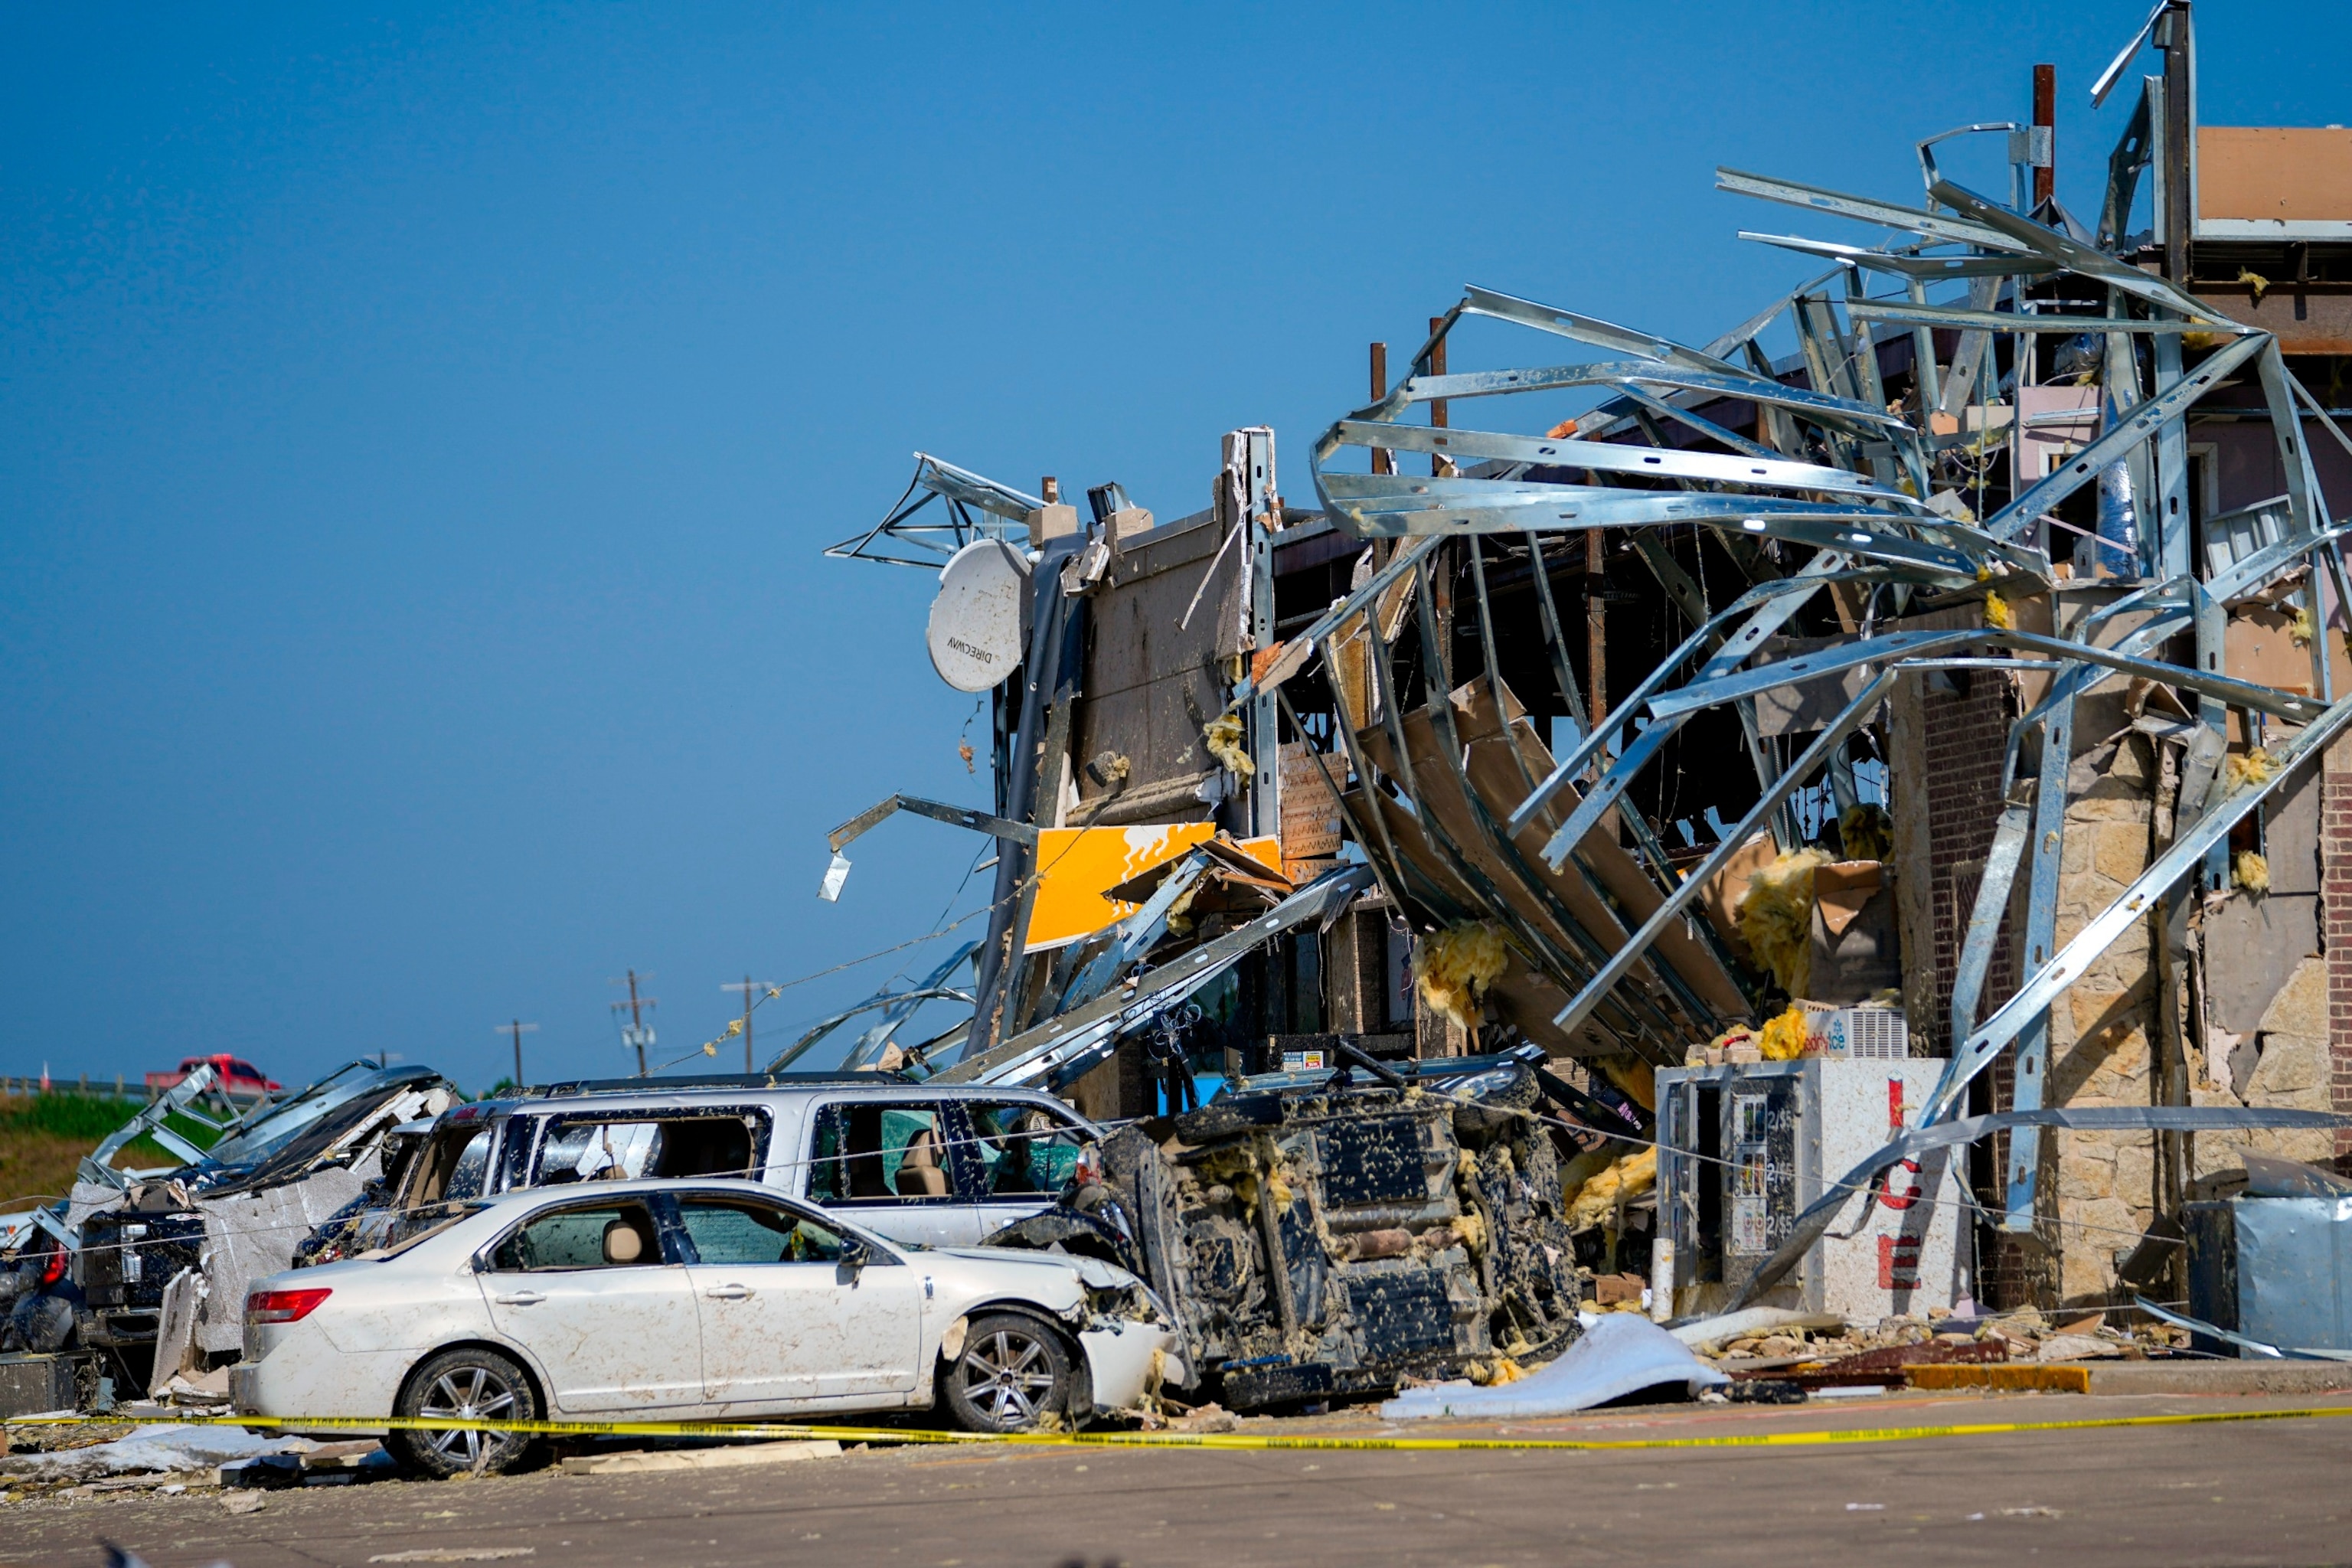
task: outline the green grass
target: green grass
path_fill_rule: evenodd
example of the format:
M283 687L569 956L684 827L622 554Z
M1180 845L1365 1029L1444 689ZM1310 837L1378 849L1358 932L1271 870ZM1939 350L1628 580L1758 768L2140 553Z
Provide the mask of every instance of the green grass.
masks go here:
M143 1100L54 1090L44 1094L0 1096L0 1131L89 1141L92 1145L111 1133L144 1108ZM141 1166L174 1163L178 1159L151 1140L142 1136L118 1155L117 1163ZM165 1122L173 1131L199 1147L209 1147L219 1136L212 1129L174 1115Z

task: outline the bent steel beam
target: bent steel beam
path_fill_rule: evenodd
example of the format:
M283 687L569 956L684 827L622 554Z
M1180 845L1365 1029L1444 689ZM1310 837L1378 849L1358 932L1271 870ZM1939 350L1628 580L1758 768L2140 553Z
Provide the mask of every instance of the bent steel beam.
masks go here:
M1711 854L1684 878L1648 921L1553 1021L1559 1027L1572 1032L1659 937L1669 921L1681 918L1683 912L1796 786L1825 763L1832 748L1842 745L1871 716L1891 689L1901 671L1890 669L1876 676L1780 777Z

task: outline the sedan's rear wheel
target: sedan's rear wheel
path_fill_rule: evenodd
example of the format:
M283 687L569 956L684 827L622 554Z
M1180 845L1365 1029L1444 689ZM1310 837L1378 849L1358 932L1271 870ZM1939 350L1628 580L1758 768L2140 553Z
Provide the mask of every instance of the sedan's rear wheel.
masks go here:
M534 1393L520 1366L495 1351L469 1347L446 1352L429 1359L412 1375L398 1402L396 1412L400 1416L484 1421L504 1418L529 1423L539 1418ZM470 1427L460 1429L406 1429L393 1433L386 1445L404 1466L437 1479L466 1472L496 1473L515 1467L530 1454L536 1441L522 1433Z
M959 1425L979 1433L1034 1430L1047 1415L1066 1413L1073 1381L1070 1363L1060 1336L1038 1320L1014 1312L984 1316L971 1323L961 1354L945 1372L947 1402Z

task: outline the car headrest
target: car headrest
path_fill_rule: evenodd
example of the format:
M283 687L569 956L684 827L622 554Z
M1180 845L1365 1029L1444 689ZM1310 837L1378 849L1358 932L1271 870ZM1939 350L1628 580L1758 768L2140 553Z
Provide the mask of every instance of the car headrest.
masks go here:
M624 1218L617 1218L607 1222L603 1234L603 1253L606 1264L629 1265L641 1261L645 1252L645 1237L633 1221Z

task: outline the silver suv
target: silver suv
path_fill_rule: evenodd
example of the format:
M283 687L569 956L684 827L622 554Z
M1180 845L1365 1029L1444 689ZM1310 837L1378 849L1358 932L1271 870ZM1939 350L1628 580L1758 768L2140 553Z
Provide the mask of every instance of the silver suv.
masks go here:
M516 1098L454 1106L431 1125L416 1124L380 1187L320 1227L299 1250L299 1265L320 1264L389 1243L441 1204L518 1189L610 1179L744 1176L842 1214L855 1223L906 1245L967 1246L1052 1205L1086 1147L1105 1133L1044 1091L922 1084L877 1073L700 1079L667 1085L637 1079L559 1084Z

